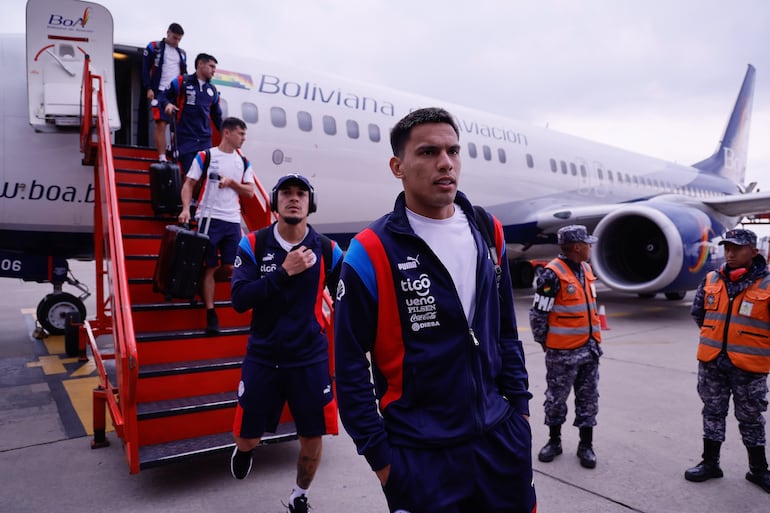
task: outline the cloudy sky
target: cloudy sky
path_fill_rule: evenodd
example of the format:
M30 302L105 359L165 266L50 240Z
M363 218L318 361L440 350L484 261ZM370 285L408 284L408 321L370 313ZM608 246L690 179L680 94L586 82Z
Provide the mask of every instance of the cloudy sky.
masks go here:
M170 21L180 22L186 31L182 46L192 55L204 50L215 55L242 53L382 85L461 104L658 157L689 164L709 156L717 146L749 62L758 68L747 178L770 188L770 3L765 0L646 0L473 0L251 0L247 1L103 0L115 20L115 41L139 44L162 37ZM8 0L4 8L3 32L23 32L25 0Z

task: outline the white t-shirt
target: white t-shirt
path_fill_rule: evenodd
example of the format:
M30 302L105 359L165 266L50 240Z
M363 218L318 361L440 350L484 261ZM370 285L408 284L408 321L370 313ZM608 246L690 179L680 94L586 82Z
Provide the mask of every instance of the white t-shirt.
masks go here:
M407 217L412 228L417 235L424 240L438 257L451 276L460 299L467 319L472 320L475 309L476 277L476 267L477 249L466 217L461 208L455 205L455 213L447 219L433 219L421 216L407 209Z
M166 90L175 78L180 75L180 57L178 49L169 45L166 45L164 55L164 62L161 71L161 75L159 85L159 90L162 91Z
M236 223L240 223L241 219L240 203L238 193L230 187L218 188L219 180L208 178L205 182L202 194L203 200L196 210L196 218L200 220L201 216L210 217L224 221ZM242 183L248 183L255 184L255 179L250 162L247 170L243 169L243 160L238 152L226 153L222 151L217 147L210 149L211 157L208 172L209 177L213 173L236 180ZM198 180L202 177L202 171L198 158L196 157L187 173L187 177Z

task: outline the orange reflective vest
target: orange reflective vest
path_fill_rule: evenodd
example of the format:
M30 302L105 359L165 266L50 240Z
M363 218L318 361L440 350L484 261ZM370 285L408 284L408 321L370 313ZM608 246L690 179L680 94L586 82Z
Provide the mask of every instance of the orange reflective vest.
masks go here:
M707 275L704 287L704 304L705 316L700 332L700 340L697 356L698 360L706 362L714 360L724 348L735 366L746 371L760 373L768 373L770 366L770 275L756 281L732 300L728 297L726 285L715 270Z
M589 264L585 262L582 263L585 284L581 285L579 279L563 260L558 258L551 261L546 267L554 271L560 281L560 289L548 318L548 331L546 339L546 347L556 349L574 349L585 345L592 335L597 342L601 342L601 326L596 304L595 277Z

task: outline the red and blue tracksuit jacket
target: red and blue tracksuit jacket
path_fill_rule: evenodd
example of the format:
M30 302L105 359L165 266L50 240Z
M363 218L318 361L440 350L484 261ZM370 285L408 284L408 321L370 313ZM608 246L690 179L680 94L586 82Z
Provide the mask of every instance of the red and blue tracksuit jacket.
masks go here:
M342 423L374 471L390 464L391 445L418 447L446 447L478 438L514 413L528 415L528 379L522 345L517 333L510 276L507 265L503 264L499 292L493 263L475 220L471 203L459 191L455 202L465 213L478 248L475 318L468 321L450 275L426 243L413 232L407 218L403 192L396 200L394 211L376 221L352 240L344 259L335 302L335 344L337 395ZM504 248L501 224L494 219L497 248ZM367 354L371 354L372 382Z
M143 54L142 71L142 83L144 91L151 89L157 94L159 90L160 80L165 59L165 54L167 47L164 39L160 41L153 41L148 44L144 50ZM185 75L187 72L187 58L186 53L182 48L172 48L177 51L180 58L178 75Z
M202 85L195 74L184 76L179 76L171 82L169 88L159 94L159 107L163 112L169 103L175 104L179 109L176 114L176 136L179 154L193 153L207 149L212 146L212 124L218 131L222 125L223 116L220 104L220 95L215 86L209 82L204 82Z
M304 366L328 360L328 342L322 322L323 314L323 290L326 283L333 292L342 260L342 251L336 243L332 243L332 263L324 263L321 237L311 226L306 238L299 244L311 249L317 256L316 264L299 274L290 277L281 265L288 254L276 240L273 231L275 223L269 227L264 247L254 250L255 238L248 235L242 238L238 248L231 283L231 299L233 308L240 313L252 309L252 317L247 348L248 354L264 364L286 367Z

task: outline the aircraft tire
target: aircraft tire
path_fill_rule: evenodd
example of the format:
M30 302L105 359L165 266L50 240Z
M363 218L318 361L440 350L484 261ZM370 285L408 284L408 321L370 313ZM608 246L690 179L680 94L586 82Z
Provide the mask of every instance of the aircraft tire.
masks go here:
M78 298L69 293L62 292L58 293L52 293L45 296L38 305L36 314L39 323L49 334L56 335L65 335L66 323L67 314L72 312L80 314L80 319L86 319L86 308L82 301Z
M667 300L681 300L685 298L686 293L682 291L677 291L673 292L667 292L664 294Z
M65 331L64 335L65 345L65 351L68 357L74 357L78 356L80 351L79 342L79 326L81 322L80 312L68 312L65 316Z

